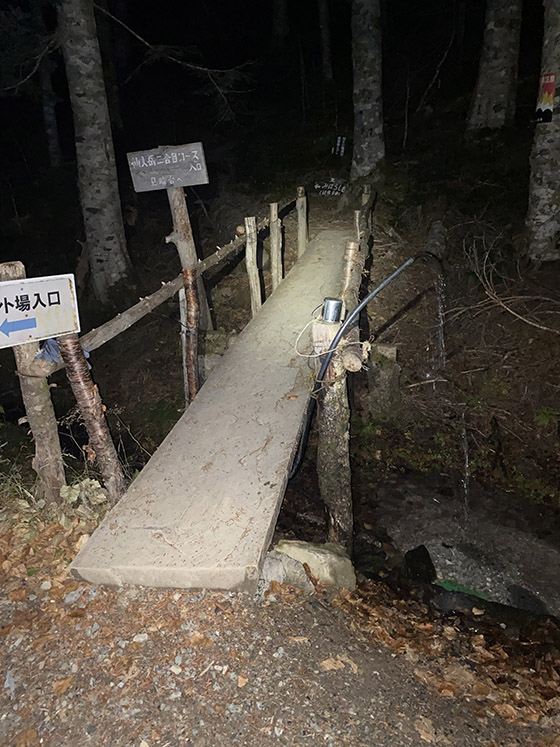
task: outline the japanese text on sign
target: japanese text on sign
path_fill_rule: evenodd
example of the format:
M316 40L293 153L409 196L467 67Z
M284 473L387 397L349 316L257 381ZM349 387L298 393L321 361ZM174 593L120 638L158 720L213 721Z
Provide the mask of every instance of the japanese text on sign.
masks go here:
M202 144L197 143L180 146L163 146L154 150L129 153L127 157L135 191L140 192L167 188L172 186L181 187L208 183L208 177Z
M37 341L71 332L78 332L80 328L73 274L43 277L0 282L0 347L9 347L32 341Z

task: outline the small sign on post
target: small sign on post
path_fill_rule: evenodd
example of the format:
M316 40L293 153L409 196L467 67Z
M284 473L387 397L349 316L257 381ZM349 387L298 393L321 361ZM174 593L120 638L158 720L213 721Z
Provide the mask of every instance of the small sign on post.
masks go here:
M164 189L171 187L184 187L205 184L209 183L202 142L178 146L161 146L152 150L133 152L127 154L128 162L135 192L140 192Z
M63 334L80 331L80 327L74 279L73 274L15 280L0 282L0 349L42 340Z
M161 146L152 150L133 152L127 154L133 185L136 192L166 189L173 219L173 233L166 238L166 242L172 242L176 245L182 266L185 292L179 295L181 322L185 327L181 333L185 390L187 403L192 401L198 389L198 330L201 313L200 304L206 320L207 328L212 326L202 278L197 276L196 267L198 260L183 187L209 183L202 142L179 146Z

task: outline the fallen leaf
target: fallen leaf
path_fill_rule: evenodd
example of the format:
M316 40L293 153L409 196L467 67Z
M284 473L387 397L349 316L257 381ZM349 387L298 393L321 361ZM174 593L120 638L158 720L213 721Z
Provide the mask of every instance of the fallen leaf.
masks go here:
M26 590L22 588L21 589L17 589L10 592L9 592L8 596L11 601L23 601L26 597Z
M339 670L344 668L344 663L338 658L329 657L321 662L320 661L319 665L324 671L328 671Z
M71 686L74 678L71 676L66 678L58 680L53 683L53 689L56 695L59 696L65 693Z
M239 674L237 682L237 686L240 688L243 688L248 682L248 678L247 678L240 675Z
M306 643L309 641L308 637L302 636L290 636L289 640L295 643Z
M518 717L518 713L516 709L509 704L505 703L498 703L493 706L494 711L500 716L505 719L509 720L514 719Z
M485 614L485 610L474 607L472 607L472 613L476 616L480 616Z
M429 743L434 743L436 739L436 736L433 724L430 718L422 717L418 717L414 722L414 726L421 738L423 740Z
M36 729L27 729L19 734L16 738L15 747L32 747L39 744L38 734Z
M196 630L190 638L190 646L200 646L206 648L212 646L214 642L211 638L203 634Z
M354 674L358 674L358 667L353 660L351 660L347 655L343 655L339 657L340 661L341 661L348 665Z

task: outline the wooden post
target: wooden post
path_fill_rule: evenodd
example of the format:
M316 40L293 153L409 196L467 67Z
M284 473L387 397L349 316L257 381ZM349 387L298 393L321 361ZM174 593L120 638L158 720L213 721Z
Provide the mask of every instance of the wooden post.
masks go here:
M249 283L251 302L251 311L253 318L262 305L261 289L259 272L257 262L257 238L256 221L254 217L245 218L246 242L246 265Z
M307 204L307 200L304 186L298 186L297 188L296 207L298 219L298 258L302 256L307 247L308 239L308 227Z
M349 451L349 407L346 382L346 374L340 353L336 352L325 376L323 388L318 405L318 437L317 470L320 494L328 510L328 540L342 546L351 557L353 537L353 508ZM321 354L328 350L340 324L316 322L312 329L314 353Z
M360 242L361 234L361 212L360 210L356 210L355 212L354 210L354 220L356 235L356 241Z
M282 279L282 235L281 222L278 216L278 203L270 203L270 246L271 268L272 290L276 290Z
M198 392L199 386L198 353L198 336L200 312L198 300L196 269L184 269L183 273L185 306L184 305L185 333L184 360L186 375L186 385L188 389L187 403L191 403Z
M56 338L59 345L61 355L65 365L67 376L78 405L89 436L89 443L94 453L101 472L111 505L117 502L125 490L125 478L109 430L105 415L104 407L97 387L92 379L81 343L76 333L70 333Z
M30 369L40 349L38 343L31 342L13 347L19 381L28 422L34 440L35 452L32 462L32 466L38 477L36 497L49 503L60 502L60 490L66 483L57 424L51 399L48 381L46 377L31 374ZM0 281L23 279L26 275L24 265L18 261L0 264Z
M352 310L359 304L359 293L364 265L368 254L367 245L363 246L355 241L347 241L343 262L343 287L342 298L346 309ZM360 342L359 320L357 320L346 334L340 354L346 371L356 372L362 369L364 357L364 349Z
M183 270L183 278L185 294L179 296L179 303L186 303L188 308L180 309L180 317L185 319L186 329L181 339L185 341L183 352L183 371L185 392L189 391L185 402L191 402L198 391L198 328L201 315L200 304L202 301L204 325L205 330L211 328L210 315L202 278L196 279L196 268L198 261L187 207L183 187L168 187L167 192L173 220L173 233L166 237L166 243L172 242L176 245Z

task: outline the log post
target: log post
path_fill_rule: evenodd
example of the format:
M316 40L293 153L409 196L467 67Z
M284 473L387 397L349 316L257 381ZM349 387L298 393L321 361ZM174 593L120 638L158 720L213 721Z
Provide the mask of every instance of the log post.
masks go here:
M360 242L361 236L361 211L357 209L354 213L354 222L356 234L356 241Z
M60 503L60 490L66 483L57 425L48 382L45 376L34 375L31 371L36 356L39 352L39 342L27 342L22 345L15 345L13 349L23 404L35 446L35 454L31 464L37 475L37 484L36 497L50 503ZM26 277L24 265L20 262L4 262L0 267L0 281L20 280Z
M262 305L261 289L259 272L257 262L257 248L258 242L257 238L256 221L254 217L245 218L246 244L246 265L249 282L251 305L251 311L253 318Z
M205 330L211 328L210 315L202 278L196 278L196 269L198 261L183 187L168 187L167 192L173 220L173 233L166 237L166 243L175 243L183 270L183 282L185 293L179 295L180 318L185 320L186 329L181 331L181 336L183 355L183 369L186 403L191 403L199 389L198 372L198 335L200 318L203 317ZM181 304L187 304L186 308L181 308ZM200 308L200 302L202 302L202 315Z
M278 216L278 203L270 203L270 245L271 269L272 291L276 290L282 279L282 233L281 222Z
M361 244L356 241L347 241L343 262L343 286L342 299L346 309L352 310L358 305L360 288L364 266L368 255L368 249L367 244ZM364 358L364 348L360 342L359 320L357 320L346 334L341 351L341 355L344 367L347 371L356 372L362 369Z
M31 374L30 370L40 349L38 343L30 342L13 347L19 381L28 422L34 440L35 452L32 462L32 466L38 477L36 497L49 503L60 502L60 490L66 483L57 424L51 399L48 381L44 376ZM0 281L23 279L26 275L24 265L18 261L0 264Z
M325 376L323 390L319 395L318 412L318 438L317 469L320 494L327 508L328 518L328 540L342 546L351 557L353 537L353 508L349 451L349 407L346 382L346 374L340 354L336 352ZM327 351L341 324L317 322L313 325L312 332L314 352L319 355Z
M304 253L307 247L308 239L308 227L307 204L307 199L304 186L297 186L296 208L298 219L298 259Z
M61 356L65 364L67 376L89 436L89 443L99 466L111 505L115 504L119 500L125 489L125 478L109 430L105 415L105 409L100 396L98 388L93 381L88 366L80 341L76 332L56 338L59 345Z

